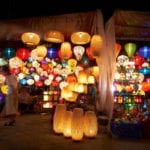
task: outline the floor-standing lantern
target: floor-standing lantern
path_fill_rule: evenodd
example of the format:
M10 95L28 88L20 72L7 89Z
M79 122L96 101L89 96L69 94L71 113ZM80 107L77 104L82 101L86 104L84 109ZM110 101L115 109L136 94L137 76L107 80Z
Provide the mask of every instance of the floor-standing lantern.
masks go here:
M66 111L64 117L64 122L63 133L64 137L68 137L66 138L71 137L71 129L72 115L72 111Z
M98 130L98 124L96 115L94 111L86 111L84 117L84 135L89 138L95 138L97 136Z
M84 120L83 116L84 118L83 109L81 108L75 108L73 109L72 120L71 130L72 134L72 140L77 141L81 141L83 138L83 118Z
M57 104L55 110L53 118L53 129L55 133L59 134L63 133L63 127L64 121L64 117L66 110L66 105L64 104Z

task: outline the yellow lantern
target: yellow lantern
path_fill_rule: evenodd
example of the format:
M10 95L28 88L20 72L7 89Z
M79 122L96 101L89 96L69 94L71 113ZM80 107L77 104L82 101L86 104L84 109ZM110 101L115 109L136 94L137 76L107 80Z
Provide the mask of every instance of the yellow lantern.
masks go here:
M88 79L88 84L95 84L95 77L91 75L89 75L87 81Z
M8 86L6 85L2 85L1 87L1 91L3 94L7 94L8 90Z
M65 60L69 59L72 55L71 46L72 45L68 42L63 42L62 44L61 42L60 54L59 52L60 58L61 58Z
M81 141L83 138L83 129L84 125L83 122L84 124L83 118L84 120L83 109L81 108L74 108L73 110L72 119L71 128L72 136L72 140L77 141Z
M53 118L53 129L55 133L59 134L63 133L64 118L64 117L66 110L66 105L64 104L57 104L55 110Z
M74 72L75 68L76 68L77 62L75 59L69 59L68 62L68 66L71 71Z
M37 46L35 50L36 50L36 53L37 57L45 57L47 53L47 49L44 45L41 45Z
M50 30L46 32L44 36L44 40L48 42L56 43L60 43L64 42L64 36L60 31L54 30Z
M44 102L42 106L44 108L53 108L53 103L51 102Z
M79 70L77 79L79 83L85 84L89 83L87 81L87 75L84 71L80 71Z
M40 40L40 36L38 34L31 32L26 32L22 34L21 38L22 42L30 46L34 46L39 44Z
M71 37L71 41L73 44L77 44L81 45L89 43L91 39L91 36L86 32L76 32L72 34Z
M99 67L97 66L93 66L91 69L91 74L94 75L95 78L97 79L99 76Z
M101 36L97 34L96 34L92 36L90 45L92 54L94 56L99 56L100 54L101 49L103 44L103 40Z
M47 91L44 91L43 94L43 99L44 101L48 101L49 99L49 95Z
M72 111L66 111L64 117L64 126L63 129L64 127L63 132L64 137L71 137L71 129L72 115Z
M93 138L97 136L98 130L98 124L96 115L94 111L86 111L84 117L84 135L89 138Z

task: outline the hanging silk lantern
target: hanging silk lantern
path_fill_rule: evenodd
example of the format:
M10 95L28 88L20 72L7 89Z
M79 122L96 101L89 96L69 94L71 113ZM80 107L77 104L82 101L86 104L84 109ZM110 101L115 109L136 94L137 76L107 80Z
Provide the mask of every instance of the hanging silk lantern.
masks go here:
M26 48L19 48L18 50L17 48L16 55L16 56L20 58L20 59L25 61L26 59L27 61L30 55L30 50Z
M8 86L6 85L2 85L0 88L1 88L1 91L3 94L7 94L8 90Z
M68 83L76 82L77 80L76 76L72 74L73 75L68 75L67 80Z
M36 53L37 57L45 57L47 53L47 49L44 45L41 45L37 46L35 50L36 50Z
M101 36L97 34L96 34L92 36L90 46L92 54L94 57L97 56L101 55L100 54L101 49L103 45L103 40Z
M139 72L144 74L145 75L149 75L150 73L150 68L144 67L143 68L139 70Z
M10 73L13 74L19 74L21 72L20 68L12 68L11 70L10 68Z
M86 53L88 57L90 60L94 60L95 59L93 55L92 56L91 48L89 47L86 48Z
M89 138L95 138L97 136L98 132L98 124L96 115L94 111L86 111L84 117L84 129L83 127L84 131L84 135Z
M89 83L87 81L87 74L83 71L79 71L77 79L79 83L85 84Z
M32 46L38 45L40 41L40 36L36 33L30 32L26 32L22 34L21 37L22 42L27 45Z
M37 81L35 82L35 86L40 87L44 86L43 85L43 82L39 80L40 81Z
M66 138L71 137L71 132L72 118L72 111L66 111L64 117L64 121L63 125L64 123L63 129L63 133L64 137L68 137Z
M87 56L83 56L81 61L83 66L86 67L88 66L90 61L88 57Z
M12 68L17 68L22 67L24 63L23 62L19 57L14 57L10 59L9 60L9 67Z
M44 40L48 42L56 43L60 43L64 42L64 37L63 33L59 32L61 31L55 30L51 30L47 31L44 35Z
M62 59L66 60L70 58L72 56L71 45L69 42L63 42L62 44L61 42L61 47L59 53L59 57Z
M4 66L8 64L8 63L4 58L0 58L0 66Z
M124 46L126 52L128 57L131 57L135 54L136 50L137 47L135 43L129 42L130 43L126 43Z
M64 119L65 114L66 110L66 105L64 104L57 104L55 110L53 118L53 129L55 133L59 134L63 133Z
M142 86L142 90L146 92L150 91L150 84L146 82L142 82L141 84Z
M2 57L9 59L13 57L14 57L16 52L14 48L4 48L2 51Z
M116 52L116 56L117 58L120 52L122 47L121 44L117 43L115 45Z
M86 44L90 42L91 38L90 34L89 34L86 32L75 32L71 34L71 42L74 44L82 45Z
M149 58L150 56L150 47L148 46L145 46L141 47L138 51L138 55L142 56L144 58Z
M51 47L47 49L47 56L46 54L47 57L52 59L53 57L53 59L58 57L58 50L55 48Z
M145 60L142 56L138 55L134 56L131 58L131 62L132 60L134 62L136 66L141 66L145 61Z
M72 73L73 71L74 73L77 63L76 59L72 59L74 58L68 60L68 66Z
M83 132L84 128L83 130L84 126L84 122L83 118L84 120L84 116L83 109L81 108L75 108L73 109L72 118L72 126L71 124L72 139L74 141L81 141L83 138L84 133Z
M80 61L81 60L83 55L85 51L85 48L82 46L74 46L73 51L75 56L78 61Z

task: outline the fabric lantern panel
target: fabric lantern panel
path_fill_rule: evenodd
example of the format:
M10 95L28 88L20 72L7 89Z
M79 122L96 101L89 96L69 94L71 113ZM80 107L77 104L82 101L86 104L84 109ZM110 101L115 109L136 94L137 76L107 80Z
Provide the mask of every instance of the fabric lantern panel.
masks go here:
M2 51L2 57L9 59L15 56L16 52L14 48L11 48L7 47L9 48L4 48Z

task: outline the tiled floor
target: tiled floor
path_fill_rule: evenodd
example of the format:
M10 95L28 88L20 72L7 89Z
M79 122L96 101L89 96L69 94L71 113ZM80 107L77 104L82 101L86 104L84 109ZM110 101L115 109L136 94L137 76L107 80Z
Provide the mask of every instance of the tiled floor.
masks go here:
M45 115L39 114L29 114L27 115L18 116L17 119L16 125L13 127L9 127L3 126L5 120L4 118L0 118L0 150L150 150L150 140L148 139L132 140L123 140L112 137L107 134L103 134L99 132L96 138L94 139L88 139L84 137L82 141L77 142L73 142L71 138L67 139L62 136L64 135L57 135L53 132L51 123L50 122L50 116L49 114Z

